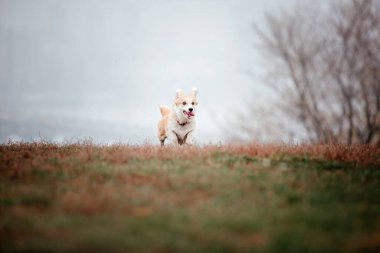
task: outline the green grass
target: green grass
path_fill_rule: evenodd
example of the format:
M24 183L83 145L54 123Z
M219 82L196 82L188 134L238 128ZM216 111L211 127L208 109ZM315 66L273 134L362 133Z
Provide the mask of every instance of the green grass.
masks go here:
M275 152L269 155L252 155L246 152L215 148L182 150L178 151L148 147L119 147L113 148L89 146L56 147L11 145L2 147L0 155L0 252L380 252L380 171L378 163L360 163L353 161L330 160L313 155ZM187 150L191 155L183 155ZM378 156L378 150L373 154Z

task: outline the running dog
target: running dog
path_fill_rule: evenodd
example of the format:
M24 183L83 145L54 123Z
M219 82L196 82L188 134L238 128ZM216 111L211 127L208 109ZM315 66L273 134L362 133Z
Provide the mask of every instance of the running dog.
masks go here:
M181 89L176 90L176 95L172 109L167 106L160 106L160 110L162 115L162 119L158 122L158 137L161 143L161 146L164 146L165 140L168 139L171 143L181 145L186 144L190 145L194 144L194 140L196 124L196 108L198 104L197 99L197 94L198 92L196 88L193 88L189 96L184 95Z

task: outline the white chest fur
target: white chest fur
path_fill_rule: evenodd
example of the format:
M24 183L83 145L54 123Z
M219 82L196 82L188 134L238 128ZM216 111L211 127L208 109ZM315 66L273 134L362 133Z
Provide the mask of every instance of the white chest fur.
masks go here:
M186 140L186 143L191 142L192 142L192 137L189 138L189 136L193 136L195 129L196 123L194 119L193 121L189 122L184 125L181 125L177 122L173 122L173 120L169 126L169 130L168 128L170 135L169 139L170 138L172 142L181 142L182 140Z
M184 136L195 129L195 122L193 121L183 125L183 126L177 123L178 122L173 122L170 128L173 131L181 137L183 138Z

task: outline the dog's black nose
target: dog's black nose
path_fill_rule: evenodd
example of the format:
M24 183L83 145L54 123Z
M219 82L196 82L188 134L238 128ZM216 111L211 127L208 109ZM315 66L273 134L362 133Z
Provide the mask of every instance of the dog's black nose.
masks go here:
M192 112L193 110L193 108L189 108L189 111Z

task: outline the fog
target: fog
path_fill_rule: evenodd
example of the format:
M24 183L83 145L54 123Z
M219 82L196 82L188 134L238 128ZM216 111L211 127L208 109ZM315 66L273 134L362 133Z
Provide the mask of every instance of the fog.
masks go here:
M117 0L103 1L87 0L0 0L0 142L6 142L10 139L28 141L41 139L55 142L74 141L90 138L95 142L104 143L119 142L137 144L146 143L158 143L156 136L156 125L161 116L157 107L161 104L172 105L176 89L181 88L186 92L196 86L199 91L198 127L198 142L203 143L218 143L227 139L226 130L230 130L230 121L235 113L245 109L248 101L263 102L267 92L260 83L260 75L265 67L261 65L258 53L254 47L255 35L251 28L252 24L262 25L266 12L276 11L281 7L293 4L291 0L192 1L188 0L137 1Z

